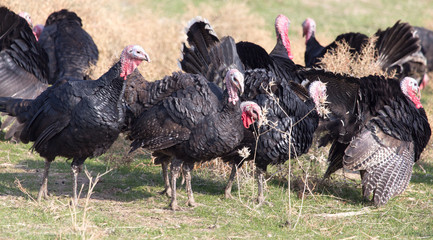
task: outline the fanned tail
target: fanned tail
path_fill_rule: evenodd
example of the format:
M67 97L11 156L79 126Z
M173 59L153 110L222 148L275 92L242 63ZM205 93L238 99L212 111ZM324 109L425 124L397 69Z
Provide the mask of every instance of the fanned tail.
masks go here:
M209 22L205 19L199 16L198 16L189 21L188 26L184 29L187 36L187 41L191 48L187 48L185 44L183 44L181 60L180 63L182 70L189 73L201 74L207 71L201 68L206 66L210 61L209 48L213 46L220 41L219 39Z
M419 37L414 34L414 28L410 24L406 23L401 23L398 20L394 25L394 26L383 31L379 29L375 34L378 38L376 44L376 48L378 52L378 61L383 70L389 70L393 67L404 63L409 60L411 55L417 52L421 49Z
M200 74L206 77L209 81L213 81L222 87L222 81L228 69L235 68L243 72L243 66L237 53L235 41L230 37L224 37L220 41L208 21L200 17L196 17L190 21L189 27L186 28L187 40L189 47L187 47L184 43L182 51L182 57L179 63L182 70L189 73Z

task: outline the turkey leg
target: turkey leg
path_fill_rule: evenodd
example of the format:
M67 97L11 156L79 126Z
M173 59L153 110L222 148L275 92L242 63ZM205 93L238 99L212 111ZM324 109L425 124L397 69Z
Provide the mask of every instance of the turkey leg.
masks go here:
M237 172L237 168L236 163L233 162L232 164L232 168L230 176L227 184L225 190L225 197L226 199L233 198L231 194L232 186L233 185L234 177L235 177Z
M264 200L264 171L261 169L257 167L256 170L257 177L258 183L258 196L257 200L258 204L263 204Z
M38 194L37 201L40 202L42 197L46 198L44 199L48 198L48 191L47 187L48 181L49 170L51 162L52 161L55 159L46 159L45 161L44 172L42 181L42 185L41 186Z
M164 188L165 188L161 193L161 194L165 194L169 197L171 197L172 193L170 185L170 181L169 176L168 167L170 163L170 159L166 160L165 159L162 163L162 167L164 183Z
M196 206L196 205L193 194L191 182L192 177L191 176L191 171L193 170L194 164L195 163L184 163L182 168L184 179L185 177L187 195L188 197L187 205L192 207Z
M170 207L171 207L173 211L175 211L179 209L177 202L176 193L176 182L180 172L182 164L182 161L176 158L174 158L171 164L170 170L171 172L171 189L172 193Z
M77 206L78 202L77 191L77 184L78 174L81 172L82 168L82 164L78 165L73 164L71 167L72 171L73 179L73 202L74 206Z

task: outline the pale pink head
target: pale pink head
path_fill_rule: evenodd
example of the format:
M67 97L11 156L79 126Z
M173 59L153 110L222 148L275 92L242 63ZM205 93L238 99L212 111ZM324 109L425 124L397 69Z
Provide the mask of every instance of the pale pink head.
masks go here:
M27 12L20 12L18 15L26 20L28 24L29 24L32 29L33 27L33 25L31 17L29 13Z
M225 77L225 80L227 89L229 96L229 102L230 102L234 105L239 101L239 97L238 92L239 90L239 94L242 94L244 90L244 77L242 73L239 70L235 69L230 69L227 73Z
M288 33L291 21L290 23L290 21L285 15L281 14L277 16L277 17L275 20L275 28L277 33L281 39L284 46L288 54L289 59L293 59L293 55L291 51L291 46L290 41L288 35Z
M302 25L303 29L303 36L306 36L306 44L310 38L315 34L316 30L316 25L315 21L311 18L307 18L303 23Z
M44 28L44 25L40 24L38 24L33 27L33 32L37 40L38 40Z
M420 90L417 81L413 78L409 77L405 77L400 83L400 86L402 91L415 105L417 109L421 108L423 107L421 103L420 98L418 95L420 94Z
M120 77L123 77L125 81L127 77L129 75L130 75L143 60L149 62L150 62L150 59L148 55L143 49L141 46L137 45L130 45L126 47L125 47L121 54L120 58L121 66L122 64L121 69Z
M240 106L242 113L242 121L245 128L249 128L250 125L256 121L257 121L260 126L261 122L261 117L260 119L261 113L262 115L260 106L256 103L252 101L245 101L240 104Z
M326 84L320 81L315 81L309 85L309 93L311 98L312 98L316 108L317 112L318 113L320 117L325 117L329 114L329 110L326 108L327 100L327 93Z

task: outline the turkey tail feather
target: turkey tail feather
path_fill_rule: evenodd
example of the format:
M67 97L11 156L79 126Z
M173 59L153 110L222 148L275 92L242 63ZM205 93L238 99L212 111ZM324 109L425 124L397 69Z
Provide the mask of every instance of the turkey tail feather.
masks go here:
M411 55L417 52L421 49L420 42L419 38L414 34L414 28L410 24L406 23L401 23L398 21L394 26L383 31L379 29L375 34L378 38L376 44L376 48L378 51L378 61L383 70L388 69L394 66L403 62Z
M16 116L20 114L21 112L25 111L25 106L28 105L28 100L18 99L7 97L0 97L0 112L4 112L10 115L11 116Z
M189 73L200 74L207 77L206 78L210 81L214 82L221 86L223 86L222 82L228 69L231 68L236 68L241 71L243 71L243 66L237 53L235 41L230 37L225 37L220 40L217 36L207 20L199 17L192 20L186 30L188 38L189 48L184 44L183 47L181 60L179 61L182 70Z

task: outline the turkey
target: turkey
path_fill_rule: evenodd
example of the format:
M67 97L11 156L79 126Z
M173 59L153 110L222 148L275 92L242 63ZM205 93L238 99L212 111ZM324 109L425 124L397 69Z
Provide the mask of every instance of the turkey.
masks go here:
M0 97L9 97L33 99L48 88L48 79L49 75L48 62L48 56L36 40L31 29L25 20L5 7L0 7L0 38ZM7 139L13 138L18 140L21 126L13 121L16 119L12 117L7 117L2 124L2 130L9 127L5 137Z
M244 140L248 143L244 145L253 151L255 148L255 154L244 160L255 160L258 182L258 204L264 203L264 188L263 179L268 165L282 164L291 158L295 158L303 154L307 153L312 143L314 133L318 126L320 116L322 116L316 108L320 106L326 99L326 93L324 90L324 85L319 81L311 85L308 93L300 86L288 81L281 81L281 83L276 85L274 90L269 89L264 81L259 86L252 82L246 81L245 94L244 98L255 101L262 108L267 110L266 117L267 123L260 126L255 125L249 130L254 130L258 139L252 142L249 138ZM239 157L227 156L222 156L223 161L232 162L232 173L225 190L225 196L230 197L231 186L235 172L235 168L241 165ZM254 91L248 91L248 89L254 89Z
M87 79L88 69L92 64L96 64L98 57L98 51L96 46L91 38L81 27L81 20L75 13L64 10L53 13L46 19L49 25L38 43L36 38L31 36L30 33L37 35L39 27L35 26L33 32L31 29L32 23L29 13L23 12L18 15L4 7L0 8L0 18L2 18L2 24L0 27L1 36L0 69L0 97L13 97L18 98L33 99L43 91L59 77L67 77L77 79ZM2 124L2 130L7 129L6 139L13 138L14 141L18 141L20 133L21 125L17 123L13 117L7 117ZM26 26L25 22L19 16L25 19L29 26Z
M33 33L35 36L36 40L39 40L39 38L43 31L45 26L42 24L37 24L33 27L32 31L33 29Z
M264 48L254 43L243 41L236 43L236 49L240 60L246 69L251 69L262 68L272 72L279 78L291 79L299 83L301 82L300 78L294 72L301 67L297 65L292 61L293 58L290 41L288 35L288 30L290 25L290 21L285 15L279 14L275 20L275 28L277 39L277 41L272 51L268 54ZM204 43L209 47L218 42L218 36L207 21L201 17L197 17L196 23L186 29L187 34L190 40L195 39L194 35L205 35ZM185 71L192 73L199 73L203 71L196 66L190 65L189 61L182 61L180 67ZM202 46L198 46L202 53L204 53ZM223 88L222 82L220 80L219 85ZM183 58L188 57L188 55L184 55ZM199 45L196 43L189 43L192 44Z
M352 32L339 35L334 42L325 47L320 44L315 37L316 29L316 25L315 21L311 18L307 18L302 24L303 30L303 35L306 39L306 48L304 56L305 66L307 67L311 67L317 64L320 59L328 50L337 48L337 42L344 41L349 44L352 53L361 52L362 46L368 42L368 38L365 34Z
M34 99L25 99L6 97L0 97L0 111L15 117L24 127L19 138L23 143L33 142L32 150L37 151L45 160L45 168L41 187L38 194L38 201L48 196L47 184L50 165L57 155L73 159L71 165L73 176L73 201L77 204L77 176L86 158L99 156L105 152L117 138L124 124L125 108L123 102L124 91L127 78L142 61L149 61L149 57L139 45L130 45L123 50L119 61L115 64L103 75L98 79L94 81L77 80L69 78L57 81L54 85L48 88Z
M396 71L397 77L401 79L405 76L410 76L415 78L421 82L426 72L425 59L420 51L420 41L418 37L414 35L415 29L407 23L400 23L398 20L393 26L383 30L378 30L374 35L377 39L375 44L375 48L377 52L377 61L383 70L389 72ZM308 17L303 23L303 34L306 38L305 63L306 67L316 66L320 60L327 52L336 48L338 42L345 41L350 47L351 54L360 53L362 49L369 41L369 37L363 34L351 32L339 35L334 42L325 47L321 46L315 37L316 27L315 21Z
M33 33L36 39L37 40L38 40L41 33L42 32L41 25L34 26L32 21L31 16L28 12L20 12L18 15L26 20L32 30Z
M329 165L324 177L328 177L337 170L343 168L355 171L359 170L361 175L363 197L368 198L372 194L372 201L378 206L386 204L390 198L404 192L410 180L413 164L420 158L420 154L426 146L431 135L431 131L426 114L417 95L419 90L416 80L407 76L400 82L395 79L387 79L383 77L373 76L357 78L324 72L319 79L326 83L330 113L319 129L327 132L320 140L320 145L332 144L328 157ZM306 71L304 76L312 82L319 78Z
M237 57L233 38L225 38L211 49L207 66L210 74L192 74L177 72L158 81L148 83L143 92L148 92L154 95L141 97L142 101L146 101L141 105L146 106L133 122L128 136L133 141L131 145L131 152L140 147L156 152L155 155L167 162L171 162L171 178L170 182L171 194L171 201L170 205L173 210L179 209L177 201L176 188L176 181L181 167L187 182L188 205L193 206L195 205L191 184L191 172L196 162L207 161L229 152L239 144L243 137L243 128L239 96L244 91L244 77L239 70L242 66L235 61ZM217 85L210 81L215 78L223 79L227 89L223 92Z
M75 79L89 79L89 68L97 63L99 53L97 47L92 38L82 27L82 19L74 12L63 9L49 15L47 19L43 30L39 38L39 43L47 53L49 58L49 83L54 84L59 79L66 77L71 77Z
M307 90L291 79L276 75L274 71L266 69L266 64L260 65L260 58L255 66L260 68L252 69L245 71L245 92L241 99L255 102L263 109L267 109L266 117L269 123L261 126L252 125L249 130L258 129L260 136L257 141L253 139L251 134L247 135L237 148L225 155L221 156L224 161L232 162L232 173L225 191L225 196L230 197L231 184L236 173L236 165L242 163L243 159L237 155L237 150L247 146L250 150L256 149L256 153L246 160L254 159L257 167L258 185L258 203L264 203L263 186L263 175L268 165L273 164L284 163L288 158L299 156L307 152L311 146L314 132L318 126L319 114L315 109L325 101L326 97L323 84L318 81ZM183 57L181 64L183 71L207 71L203 68L191 67L197 66L189 55L200 55L199 59L205 59L209 54L208 49L219 40L208 21L198 18L187 30L188 41L191 47L183 49ZM270 57L265 51L262 56Z
M291 46L288 34L288 30L290 25L290 20L282 14L279 14L275 20L275 27L277 39L276 45L269 54L259 45L249 42L241 41L236 44L238 55L246 69L252 69L263 68L274 73L278 78L285 79L289 79L298 83L301 83L302 79L296 75L296 71L303 67L296 64L292 61L293 57L291 50Z
M427 69L429 72L433 71L433 31L430 30L422 27L414 27L415 30L417 35L420 39L421 43L421 51L427 62ZM423 76L425 77L420 85L421 90L428 83L429 79L427 75Z

